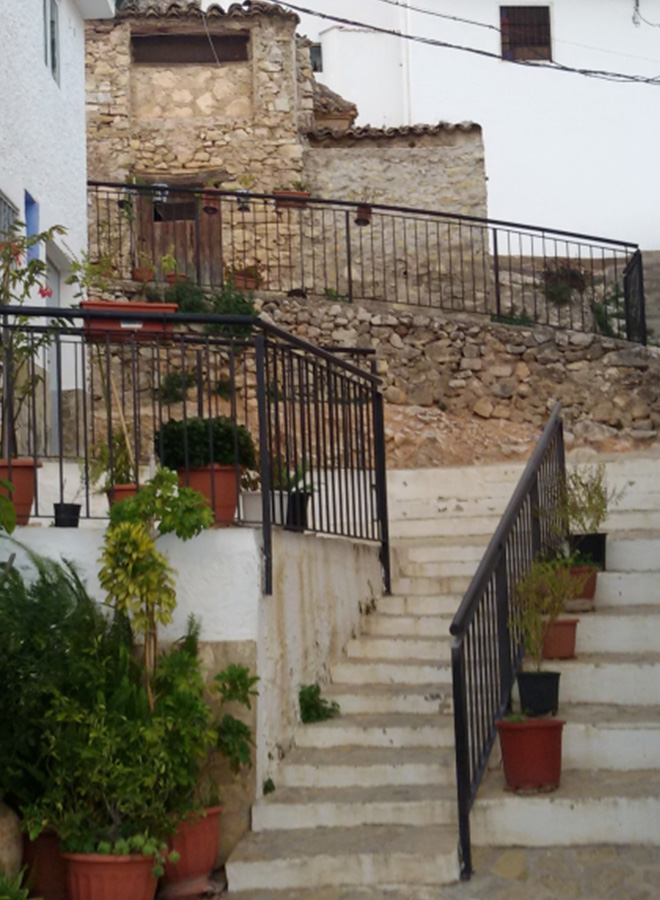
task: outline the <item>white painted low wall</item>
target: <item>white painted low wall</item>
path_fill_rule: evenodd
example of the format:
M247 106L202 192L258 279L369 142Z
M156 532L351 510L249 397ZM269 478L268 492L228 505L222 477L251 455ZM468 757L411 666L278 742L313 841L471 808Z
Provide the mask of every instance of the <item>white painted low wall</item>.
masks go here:
M346 643L360 629L360 609L382 594L382 576L377 545L275 530L273 536L273 595L261 597L258 636L258 670L261 680L258 712L257 773L258 791L266 778L274 776L277 761L291 746L295 726L299 721L298 691L301 685L327 681L329 664L340 656Z

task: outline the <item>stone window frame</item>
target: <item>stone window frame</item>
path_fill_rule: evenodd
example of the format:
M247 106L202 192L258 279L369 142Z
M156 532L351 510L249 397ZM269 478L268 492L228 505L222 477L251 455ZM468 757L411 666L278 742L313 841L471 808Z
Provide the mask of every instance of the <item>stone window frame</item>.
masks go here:
M509 5L500 7L500 25L502 58L506 60L519 61L552 61L552 41L550 7L546 5Z
M248 62L250 57L250 32L236 32L221 34L211 34L203 32L190 32L146 33L133 31L131 35L131 56L133 64L155 66L200 65L220 65Z

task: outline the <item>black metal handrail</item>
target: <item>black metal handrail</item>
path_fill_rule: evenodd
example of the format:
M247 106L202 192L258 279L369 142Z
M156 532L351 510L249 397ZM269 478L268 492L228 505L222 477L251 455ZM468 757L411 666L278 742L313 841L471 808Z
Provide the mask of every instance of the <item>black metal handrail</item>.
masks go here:
M473 216L383 204L362 205L351 201L201 189L159 185L123 185L89 182L89 258L106 261L113 277L129 282L141 264L150 264L157 282L177 273L210 290L218 290L231 279L237 287L348 301L382 301L426 309L487 315L497 321L599 332L643 343L643 289L633 299L624 289L624 272L638 249L637 244L578 233Z
M561 405L557 404L528 463L450 627L453 637L452 660L459 836L462 878L469 878L472 872L469 814L486 767L496 734L495 722L505 714L510 703L511 691L525 651L521 634L510 627L511 609L516 585L539 554L558 548L562 539L559 500L565 473L565 462L561 413Z
M87 309L0 306L3 378L0 416L12 455L55 464L58 474L56 487L36 471L33 517L53 517L52 507L41 500L40 481L55 502L71 502L74 491L80 496L83 517L94 518L108 515L94 500L90 474L99 445L107 447L109 483L115 484L118 461L114 455L114 437L119 430L140 481L140 471L163 452L155 436L166 421L223 416L250 430L257 448L256 475L262 492L261 518L250 518L240 505L235 521L262 526L265 553L264 590L271 591L273 525L380 543L385 585L389 592L389 555L381 381L372 371L368 354L348 350L336 353L313 345L258 317L205 314L162 313L155 304L150 310L114 309L108 302L103 310ZM234 476L237 490L245 473L235 463ZM299 515L292 516L293 495L298 494ZM187 454L182 476L187 482L190 474ZM19 354L26 363L19 368L11 353ZM239 429L233 429L236 448Z

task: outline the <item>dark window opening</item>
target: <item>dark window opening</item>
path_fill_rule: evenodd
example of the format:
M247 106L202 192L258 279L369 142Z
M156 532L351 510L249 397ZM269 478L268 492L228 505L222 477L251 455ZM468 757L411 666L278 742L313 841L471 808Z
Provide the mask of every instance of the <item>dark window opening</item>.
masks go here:
M196 200L191 195L190 199L182 200L175 200L171 202L165 202L155 201L153 207L153 219L155 222L176 221L194 221L196 217Z
M500 10L500 21L502 45L502 58L512 60L551 60L550 9L546 6L502 6Z
M133 35L131 41L133 62L138 63L173 64L212 64L227 62L246 61L248 57L249 34L219 35L194 34L176 35L157 35Z
M310 48L310 59L313 72L322 72L323 70L322 47L320 43L313 43Z

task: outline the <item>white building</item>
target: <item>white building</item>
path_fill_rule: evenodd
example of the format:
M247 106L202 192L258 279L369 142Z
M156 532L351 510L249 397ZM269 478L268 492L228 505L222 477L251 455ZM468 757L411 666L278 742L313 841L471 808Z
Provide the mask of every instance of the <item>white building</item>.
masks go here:
M322 70L316 77L359 106L358 125L393 126L426 122L473 120L483 125L489 191L489 216L639 242L643 249L660 249L660 116L660 20L660 0L554 0L547 4L505 6L490 0L315 0L298 5L340 18L468 49L455 49L375 32L366 28L302 14L299 31L321 44ZM612 81L549 68L549 62L572 69L597 70L656 80L656 84ZM530 64L519 65L502 56L521 58Z
M15 218L25 222L29 233L39 232L56 224L64 225L68 232L47 248L49 283L53 290L52 305L69 305L73 288L64 285L67 264L66 247L77 253L87 246L84 20L88 18L105 18L114 15L114 0L0 0L0 205L0 231Z

